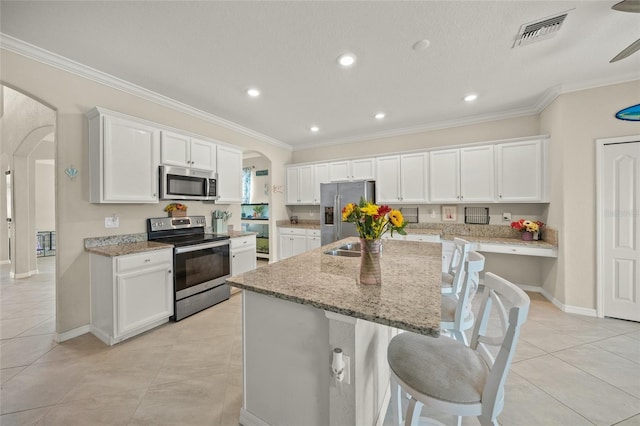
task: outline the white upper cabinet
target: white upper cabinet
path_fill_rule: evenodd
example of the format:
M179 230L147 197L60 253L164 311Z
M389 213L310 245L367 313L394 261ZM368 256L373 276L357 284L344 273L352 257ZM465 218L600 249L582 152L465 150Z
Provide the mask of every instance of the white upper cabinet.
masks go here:
M314 171L315 177L313 191L314 189L313 204L320 204L320 198L321 194L320 192L321 184L330 182L329 163L323 163L321 164L314 164Z
M465 148L436 151L430 152L430 178L431 202L438 203L457 203L494 202L494 172L493 145L484 145Z
M375 179L375 158L366 158L364 159L349 160L332 162L329 163L329 179L333 182L337 181L358 180L371 180Z
M217 145L214 143L167 131L162 131L161 144L161 160L163 165L171 165L211 171L216 171L216 151Z
M494 147L490 145L460 148L460 201L464 203L477 202L493 202L495 199L495 186Z
M219 204L230 203L228 204L242 203L242 151L226 146L218 145L217 150L217 163L218 183L217 181L219 199L215 202Z
M90 203L158 203L158 196L160 153L160 131L140 120L109 111L96 108L86 114L89 120L90 195Z
M546 141L539 139L526 141L499 144L495 146L496 154L497 185L498 197L498 202L545 202L547 197Z
M436 203L454 203L459 202L460 192L460 161L459 163L460 154L459 149L450 149L452 150L431 151L429 157L429 173L430 195L430 201Z
M376 202L381 203L427 203L427 170L428 170L427 159L428 153L417 153L396 156L380 157L376 159L376 170L377 174L376 183Z
M286 167L286 204L291 205L299 204L308 205L320 204L320 184L329 182L329 164L325 163L320 164L293 166Z

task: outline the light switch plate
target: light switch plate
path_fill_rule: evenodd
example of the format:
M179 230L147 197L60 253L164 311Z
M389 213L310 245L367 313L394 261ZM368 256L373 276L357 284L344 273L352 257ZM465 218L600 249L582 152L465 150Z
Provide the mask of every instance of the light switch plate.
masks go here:
M510 212L504 212L502 213L503 221L508 221L510 222L512 218L512 216Z
M115 216L110 216L112 217L105 217L105 228L118 228L119 226L119 217Z

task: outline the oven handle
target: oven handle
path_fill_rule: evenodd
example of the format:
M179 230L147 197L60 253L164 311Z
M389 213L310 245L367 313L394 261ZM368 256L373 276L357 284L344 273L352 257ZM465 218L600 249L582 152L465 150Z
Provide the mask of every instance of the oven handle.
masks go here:
M230 243L229 239L220 241L214 242L195 245L177 248L175 250L175 254L178 254L213 248L231 244Z

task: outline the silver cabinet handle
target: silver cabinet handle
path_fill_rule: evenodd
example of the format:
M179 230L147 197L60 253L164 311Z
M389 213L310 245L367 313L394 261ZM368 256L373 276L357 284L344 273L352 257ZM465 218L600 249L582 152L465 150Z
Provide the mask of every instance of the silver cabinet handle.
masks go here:
M151 261L150 259L145 259L144 262L147 263Z

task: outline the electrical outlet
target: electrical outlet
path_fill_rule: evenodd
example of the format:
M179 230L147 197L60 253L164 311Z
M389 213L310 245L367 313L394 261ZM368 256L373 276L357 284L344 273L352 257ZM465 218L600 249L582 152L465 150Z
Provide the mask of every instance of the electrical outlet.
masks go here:
M115 216L110 216L112 217L105 217L105 228L118 228L119 226L119 217Z
M503 221L508 221L510 222L512 218L512 216L510 212L503 212L502 215Z

